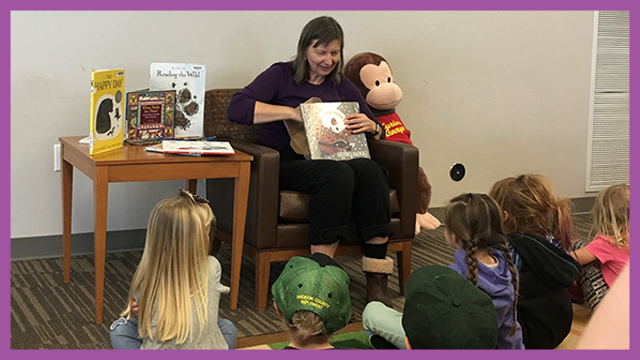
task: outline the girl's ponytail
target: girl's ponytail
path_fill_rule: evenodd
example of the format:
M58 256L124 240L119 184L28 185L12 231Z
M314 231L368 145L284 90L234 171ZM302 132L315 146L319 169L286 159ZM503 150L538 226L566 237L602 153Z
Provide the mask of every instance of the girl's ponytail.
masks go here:
M556 198L556 206L554 224L554 234L555 239L566 251L571 250L571 242L577 239L577 235L573 221L572 210L572 204L570 200L566 198Z

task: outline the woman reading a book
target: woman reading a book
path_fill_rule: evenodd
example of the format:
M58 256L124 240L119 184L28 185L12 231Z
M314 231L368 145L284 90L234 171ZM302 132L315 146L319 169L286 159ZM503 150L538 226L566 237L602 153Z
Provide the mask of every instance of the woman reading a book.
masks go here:
M227 115L230 120L242 124L264 124L262 128L261 144L278 150L280 154L280 189L298 191L309 195L309 237L311 253L323 253L333 258L340 241L348 239L347 225L351 212L356 223L360 240L364 246L363 270L367 276L367 301L380 301L391 306L391 301L387 289L387 276L393 271L393 260L386 255L388 237L392 235L389 187L386 169L370 159L360 158L344 161L322 160L309 160L292 148L290 136L284 121L303 122L299 105L312 98L318 98L325 102L358 102L361 113L348 114L343 120L347 130L354 134L364 133L373 138L384 138L384 133L359 91L342 73L343 63L343 32L341 26L331 17L322 16L309 21L301 32L294 61L276 63L256 77L253 82L234 95L229 105Z

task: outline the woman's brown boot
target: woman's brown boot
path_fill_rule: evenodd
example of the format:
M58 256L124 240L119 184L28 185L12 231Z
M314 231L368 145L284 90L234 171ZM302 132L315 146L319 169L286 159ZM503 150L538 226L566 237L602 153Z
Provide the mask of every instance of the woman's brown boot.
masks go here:
M362 267L366 277L367 302L376 301L382 302L387 306L392 307L392 300L387 287L388 279L388 275L392 273L394 265L393 259L387 256L385 259L378 259L366 257L363 257L362 262Z

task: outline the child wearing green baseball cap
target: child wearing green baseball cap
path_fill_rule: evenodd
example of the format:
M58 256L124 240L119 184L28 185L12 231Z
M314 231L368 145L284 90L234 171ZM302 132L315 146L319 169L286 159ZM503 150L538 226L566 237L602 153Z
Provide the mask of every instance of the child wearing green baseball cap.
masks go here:
M374 333L370 337L371 346L376 349L496 349L498 342L498 319L491 297L451 268L437 265L432 265L419 268L410 275L405 286L405 305L402 313L390 308L379 302L369 303L363 314L363 325Z
M291 258L272 287L275 309L283 320L283 324L290 337L290 343L284 349L331 349L336 348L329 343L330 335L346 326L351 318L351 303L349 291L350 280L348 274L329 256L319 253L308 256L299 256Z
M411 274L406 285L406 299L402 319L402 326L406 335L404 340L407 349L496 349L498 342L498 323L495 309L490 296L464 278L453 269L442 266L434 265L421 268Z

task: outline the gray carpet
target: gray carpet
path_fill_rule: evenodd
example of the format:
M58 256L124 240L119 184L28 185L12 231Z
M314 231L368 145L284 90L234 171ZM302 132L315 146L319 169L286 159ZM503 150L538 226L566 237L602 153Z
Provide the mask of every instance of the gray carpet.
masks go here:
M11 349L111 349L108 327L123 308L130 281L141 255L140 251L135 252L110 253L106 255L104 304L104 323L99 325L94 323L94 281L93 256L82 256L72 257L71 268L71 281L68 285L63 282L61 258L11 262ZM229 296L222 296L220 307L220 316L231 320L237 328L239 337L276 333L282 331L275 310L270 306L262 313L255 310L254 299L254 262L246 256L243 260L238 310L229 310ZM444 241L443 227L432 231L424 231L416 237L413 246L412 269L429 264L449 265L452 261L453 251ZM358 322L365 304L365 278L361 271L360 256L335 258L351 276L352 322ZM229 285L230 247L223 243L217 256L224 269L222 282ZM586 238L591 223L589 215L576 215L576 222L581 240ZM389 287L395 296L394 305L397 309L402 309L404 300L398 293L397 271L390 279ZM272 284L284 266L283 262L272 264L271 279ZM268 304L273 303L270 295Z

